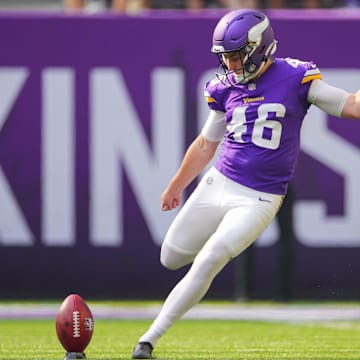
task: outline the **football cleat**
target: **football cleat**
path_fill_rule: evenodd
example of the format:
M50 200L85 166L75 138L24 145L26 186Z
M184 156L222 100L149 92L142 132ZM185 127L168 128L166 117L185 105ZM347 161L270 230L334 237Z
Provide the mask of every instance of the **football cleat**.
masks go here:
M153 346L148 342L140 342L138 343L137 343L133 351L132 358L133 359L156 359L152 356Z

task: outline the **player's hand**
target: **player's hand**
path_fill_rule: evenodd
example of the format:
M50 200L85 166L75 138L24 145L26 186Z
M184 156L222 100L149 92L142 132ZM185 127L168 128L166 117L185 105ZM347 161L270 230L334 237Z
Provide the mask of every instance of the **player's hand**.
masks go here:
M355 93L356 101L359 102L360 102L360 90L359 90Z
M181 192L176 191L170 187L168 187L163 193L161 197L161 209L164 211L168 211L180 206Z

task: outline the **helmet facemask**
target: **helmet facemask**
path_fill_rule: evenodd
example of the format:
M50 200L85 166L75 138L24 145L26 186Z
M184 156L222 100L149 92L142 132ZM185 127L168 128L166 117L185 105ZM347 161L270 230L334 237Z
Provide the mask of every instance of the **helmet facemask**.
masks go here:
M247 83L251 80L255 78L259 73L267 61L276 50L276 40L268 47L265 53L264 50L265 45L262 45L263 49L259 49L260 53L264 52L263 58L258 66L253 62L252 57L256 50L258 49L256 45L252 45L248 44L241 49L235 51L216 53L220 64L216 72L216 75L223 84L227 86L235 86L239 84L243 85ZM233 52L241 52L241 68L233 70L229 70L226 65L224 61L224 54L234 53ZM242 72L238 74L237 73L240 69Z
M216 75L225 85L230 86L235 86L238 84L244 84L249 81L252 77L256 67L251 61L250 57L254 50L254 49L247 45L240 49L235 51L218 53L216 54L218 58L220 64L216 73ZM233 70L229 70L225 62L224 57L225 54L237 53L240 52L241 67Z

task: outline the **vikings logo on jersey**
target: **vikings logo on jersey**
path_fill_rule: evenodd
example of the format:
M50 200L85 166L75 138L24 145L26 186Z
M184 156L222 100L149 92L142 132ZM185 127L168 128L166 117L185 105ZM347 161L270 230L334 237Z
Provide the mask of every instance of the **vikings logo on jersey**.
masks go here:
M210 109L224 112L227 125L227 129L220 153L215 165L218 170L233 180L257 190L275 194L282 194L286 192L287 184L293 175L295 163L300 147L299 133L303 119L310 105L307 100L308 91L312 80L321 78L320 72L316 65L310 62L303 62L296 59L288 58L283 59L277 58L267 71L256 81L234 86L226 86L218 79L212 80L205 85L205 97ZM232 161L228 161L231 157Z

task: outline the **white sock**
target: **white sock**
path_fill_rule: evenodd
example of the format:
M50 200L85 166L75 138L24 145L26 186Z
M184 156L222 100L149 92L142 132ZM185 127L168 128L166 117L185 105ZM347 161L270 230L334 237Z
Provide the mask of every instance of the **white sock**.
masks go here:
M154 347L161 336L181 317L197 303L201 300L208 290L214 278L227 263L231 258L229 252L225 246L221 244L217 244L212 246L207 243L195 259L193 264L189 271L170 293L165 301L163 306L160 312L148 330L139 340L142 342L150 342Z

